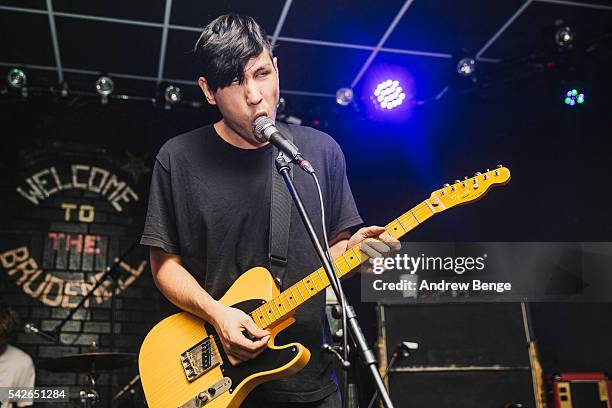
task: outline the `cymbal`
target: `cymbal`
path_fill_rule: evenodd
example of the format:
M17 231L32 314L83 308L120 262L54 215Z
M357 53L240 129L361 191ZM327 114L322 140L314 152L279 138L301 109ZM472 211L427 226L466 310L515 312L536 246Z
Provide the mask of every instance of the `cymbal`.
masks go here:
M53 372L80 372L103 371L117 369L131 366L135 362L137 355L133 353L107 352L92 352L87 353L68 355L56 358L46 359L38 361L36 367Z

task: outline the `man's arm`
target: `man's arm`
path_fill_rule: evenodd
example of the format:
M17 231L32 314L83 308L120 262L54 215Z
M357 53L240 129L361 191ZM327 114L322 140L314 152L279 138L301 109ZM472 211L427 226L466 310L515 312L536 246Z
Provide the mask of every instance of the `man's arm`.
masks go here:
M150 252L151 271L152 271L155 284L168 300L178 307L195 315L211 323L220 310L220 304L216 301L200 286L196 280L183 266L180 256L167 253L160 249L151 247Z
M194 277L183 266L180 256L167 253L160 249L151 247L150 252L151 268L155 284L166 297L170 301L178 307L207 321L215 327L221 339L222 345L233 365L254 358L266 348L270 333L257 327L251 318L241 310L227 306L213 299L208 292L200 286ZM243 333L246 330L258 340L252 341L246 338Z

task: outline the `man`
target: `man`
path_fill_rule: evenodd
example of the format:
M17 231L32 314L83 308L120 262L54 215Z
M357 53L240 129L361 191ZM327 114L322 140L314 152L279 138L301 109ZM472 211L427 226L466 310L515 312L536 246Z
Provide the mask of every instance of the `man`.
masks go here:
M16 312L10 307L4 303L0 303L0 387L10 387L14 388L33 387L35 382L35 370L32 360L29 355L8 343L15 333L19 324L19 320ZM4 408L13 406L24 407L33 405L32 399L24 399L14 402L9 402L8 395L8 389L5 389L7 394L0 397L0 406Z
M275 120L279 91L278 65L264 31L252 18L232 14L219 17L205 27L195 48L201 75L198 82L208 103L217 106L222 116L218 122L173 138L164 145L157 156L152 179L147 217L141 243L150 246L151 267L156 284L168 299L179 307L211 323L215 328L232 365L239 364L255 357L264 350L269 339L269 332L258 328L246 313L216 302L241 273L255 266L268 266L272 151L272 146L255 138L251 127L255 119L263 114ZM310 128L291 126L294 142L313 165L321 182L326 213L326 225L332 257L340 256L347 248L367 240L362 249L374 258L399 247L399 243L380 227L363 228L351 236L348 229L361 223L346 177L344 158L338 145L327 135ZM320 351L323 340L330 337L324 310L325 299L321 294L302 305L295 315L297 322L276 337L278 345L298 340L312 351L310 363L293 377L260 385L248 398L242 406L340 407L340 398L333 377L332 356ZM297 213L293 210L288 245L288 263L282 285L285 289L319 267L320 263ZM315 186L311 177L296 169L293 177L320 237L320 211ZM249 340L241 333L247 330L256 340Z

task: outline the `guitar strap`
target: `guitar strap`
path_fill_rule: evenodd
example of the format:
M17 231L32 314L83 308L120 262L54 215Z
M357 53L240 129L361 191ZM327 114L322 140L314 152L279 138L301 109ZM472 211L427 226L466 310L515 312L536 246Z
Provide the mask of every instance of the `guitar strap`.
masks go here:
M281 290L284 276L286 271L288 243L291 219L292 200L283 178L278 172L275 165L276 157L280 154L277 148L273 147L271 174L272 179L271 194L270 224L269 241L269 254L270 270L274 279ZM290 132L289 127L285 124L277 121L275 125L288 140L293 141L293 136ZM293 180L293 166L290 166L290 176Z

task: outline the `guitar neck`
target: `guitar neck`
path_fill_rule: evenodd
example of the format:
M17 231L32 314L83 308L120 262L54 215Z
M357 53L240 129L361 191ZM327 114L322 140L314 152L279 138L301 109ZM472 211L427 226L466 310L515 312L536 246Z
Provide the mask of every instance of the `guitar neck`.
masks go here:
M324 268L321 267L285 290L276 297L254 310L250 315L258 326L263 329L273 326L317 294L325 290L330 283ZM387 233L394 238L398 239L428 219L436 213L433 206L438 204L432 203L428 198L385 226ZM333 266L338 277L342 278L369 258L366 254L361 251L358 244L345 252L333 261Z

